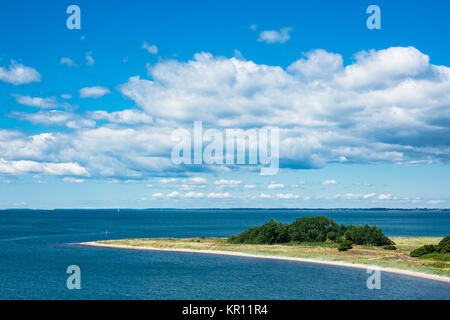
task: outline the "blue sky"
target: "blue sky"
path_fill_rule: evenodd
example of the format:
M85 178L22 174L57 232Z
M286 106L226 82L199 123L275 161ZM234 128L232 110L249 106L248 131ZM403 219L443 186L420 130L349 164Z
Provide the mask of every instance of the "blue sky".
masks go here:
M448 3L443 1L195 1L20 1L2 1L0 15L0 208L199 207L450 207L450 172L450 73ZM261 176L256 168L197 165L177 166L170 161L171 133L178 128L193 128L193 122L202 120L205 127L221 130L228 128L256 129L272 126L280 128L280 172L272 176ZM68 30L66 8L73 3L81 8L81 30ZM373 3L381 8L381 30L368 30L366 8Z

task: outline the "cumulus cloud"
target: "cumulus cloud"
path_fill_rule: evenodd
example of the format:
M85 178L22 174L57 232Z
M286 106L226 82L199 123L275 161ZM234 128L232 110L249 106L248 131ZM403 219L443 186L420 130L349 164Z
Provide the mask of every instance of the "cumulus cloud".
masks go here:
M125 110L112 112L102 111L94 111L89 113L91 118L97 120L106 120L110 122L121 123L125 124L152 123L153 121L152 117L145 113L139 110L133 109L129 109Z
M288 71L305 80L324 80L332 78L335 74L343 70L343 60L341 55L333 53L330 53L326 51L321 49L317 49L309 52L305 54L305 58L300 59L288 66L287 71Z
M0 67L0 80L6 82L16 85L20 85L29 83L34 82L41 82L41 76L39 72L33 68L20 64L12 60L8 68Z
M358 53L353 64L343 67L340 55L319 50L312 51L285 70L276 66L259 65L252 62L233 58L215 57L207 53L196 54L192 61L180 62L171 60L158 63L149 70L152 80L133 77L119 88L122 93L133 100L154 118L186 123L201 119L214 127L260 127L273 125L281 127L280 136L281 165L296 168L311 168L322 167L328 162L345 160L352 162L377 162L406 163L419 160L437 160L448 161L450 140L443 137L449 136L450 115L447 107L450 100L450 72L448 67L431 65L427 56L412 47L395 47L383 50ZM392 64L389 59L399 60L404 55L405 62Z
M220 199L233 197L232 196L229 192L224 192L226 193L210 193L206 196L209 198Z
M180 196L180 193L178 191L174 191L168 194L167 195L168 198L176 198Z
M73 129L85 127L96 127L96 122L90 119L86 119L77 114L74 113L56 110L51 110L49 111L41 111L33 113L13 112L10 115L10 116L36 124L54 125L61 126L65 126Z
M88 175L88 171L77 163L50 163L40 162L25 160L14 161L10 161L0 158L0 173L13 174L36 173L42 173L54 175L71 175L86 176Z
M74 62L74 61L69 58L65 57L62 57L60 60L60 64L61 64L65 65L69 67L74 67L78 65Z
M110 90L108 88L99 86L95 86L91 87L86 87L79 90L79 94L81 98L98 98L110 93Z
M286 28L281 28L279 31L275 30L270 30L262 31L259 35L258 41L263 41L267 43L283 43L287 42L290 38L289 32L293 29L289 27L284 27Z
M379 200L388 200L392 199L392 194L380 194L378 197Z
M237 187L242 184L242 180L233 180L222 179L214 181L214 185L216 185L216 188L219 189L229 188L233 188Z
M152 193L152 197L157 198L164 198L164 194L160 192L158 192L153 194Z
M345 159L351 163L385 163L414 164L439 162L450 163L450 68L431 64L428 56L412 47L393 47L388 49L356 53L354 62L343 67L342 60L339 54L316 50L307 53L285 69L279 66L270 66L241 59L214 56L208 53L198 53L191 61L162 60L149 69L149 79L133 77L119 87L120 92L136 104L135 109L112 112L101 111L88 114L90 121L104 119L110 122L97 128L78 125L77 130L52 134L28 135L11 130L0 131L0 154L7 161L30 160L40 162L78 162L91 173L105 178L118 177L137 178L151 175L168 176L210 170L207 166L175 166L170 159L170 151L173 146L170 138L173 130L180 127L192 127L193 120L203 120L204 125L213 128L259 128L275 126L280 128L280 166L290 168L318 168ZM36 123L47 116L53 120L46 123L66 123L67 113L43 113L34 116Z
M86 53L86 65L91 66L95 64L95 61L92 56L92 52L90 51Z
M144 49L151 54L156 54L158 53L158 49L156 45L150 45L146 42L144 40L142 47Z
M25 96L14 94L15 99L17 103L29 106L31 106L44 109L56 108L59 106L57 102L55 97L50 97L46 98L36 97Z
M297 199L300 197L296 194L288 193L282 194L284 193L279 193L275 196L279 199L283 199L287 200L292 199Z
M203 198L204 196L204 194L200 192L189 192L185 194L184 197L189 198Z
M265 199L270 199L274 198L274 196L270 194L261 193L258 197L258 198Z
M322 185L337 185L337 181L333 179L329 179L324 181L323 180Z
M278 189L286 187L283 185L285 184L274 183L272 183L268 185L268 188L271 189Z
M64 177L63 180L63 182L70 183L76 183L78 184L83 183L86 181L83 179L71 177Z

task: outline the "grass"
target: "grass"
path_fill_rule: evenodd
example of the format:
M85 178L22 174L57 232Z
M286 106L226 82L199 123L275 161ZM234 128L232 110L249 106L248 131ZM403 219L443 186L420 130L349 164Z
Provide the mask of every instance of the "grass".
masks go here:
M124 245L137 248L178 249L210 250L227 251L265 255L306 258L330 261L339 261L394 268L450 277L450 265L448 257L433 254L418 258L413 258L409 256L410 251L425 244L437 244L443 238L437 237L390 237L396 244L397 250L385 250L381 247L354 245L353 249L341 252L337 250L337 244L328 242L322 243L294 243L270 245L256 244L228 244L226 238L161 238L139 239L129 239L102 241L98 241L98 243L113 245Z

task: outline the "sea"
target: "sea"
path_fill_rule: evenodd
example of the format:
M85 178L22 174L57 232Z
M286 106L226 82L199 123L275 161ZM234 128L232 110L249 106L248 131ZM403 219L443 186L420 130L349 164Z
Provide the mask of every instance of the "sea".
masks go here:
M287 299L291 300L332 299L450 299L450 283L382 272L380 280L380 289L369 289L367 285L368 270L300 262L192 253L150 251L80 246L80 242L110 239L169 237L226 237L271 220L290 222L302 216L324 215L344 224L377 225L387 236L444 236L450 234L450 210L399 210L379 208L370 210L344 209L191 209L187 210L169 209L128 210L0 210L0 299L193 299ZM71 274L66 272L69 266L78 266L80 289L70 289L66 283Z

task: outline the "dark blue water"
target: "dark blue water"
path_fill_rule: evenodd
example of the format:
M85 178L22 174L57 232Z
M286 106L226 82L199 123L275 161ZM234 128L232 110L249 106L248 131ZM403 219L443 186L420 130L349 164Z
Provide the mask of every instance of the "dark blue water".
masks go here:
M391 210L330 210L326 211L294 210L121 210L119 214L114 210L58 211L17 211L0 211L0 299L7 299L450 299L450 284L400 275L381 273L381 290L369 290L365 284L368 276L365 270L295 262L200 254L158 252L77 246L73 243L105 239L107 229L109 239L144 237L171 237L228 236L273 218L279 221L290 222L301 216L325 215L343 224L367 224L380 226L386 234L392 236L442 236L450 234L450 210L427 211ZM78 265L81 269L81 290L68 290L66 286L66 268L70 265Z

